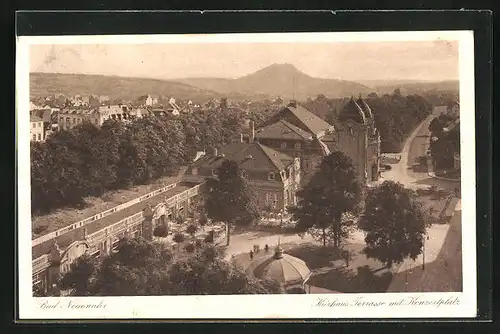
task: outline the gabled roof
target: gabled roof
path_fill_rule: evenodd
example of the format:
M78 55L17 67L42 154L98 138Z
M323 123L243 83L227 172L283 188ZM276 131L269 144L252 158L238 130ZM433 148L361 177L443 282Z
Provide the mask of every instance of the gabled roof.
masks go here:
M355 98L351 98L347 104L343 107L338 116L339 121L353 120L354 121L358 123L365 124L366 124L366 118L365 114L363 110L354 99Z
M319 117L309 111L303 107L299 105L295 106L289 105L283 109L280 113L287 110L293 114L304 126L310 132L315 135L331 127L332 126Z
M312 135L296 126L284 120L279 121L271 124L260 128L256 134L256 138L282 139L294 139L301 140L305 139L307 140L312 139Z
M192 164L192 166L210 166L211 168L215 168L221 165L223 161L227 159L235 161L239 163L240 168L247 170L255 170L280 171L293 162L293 158L285 154L263 145L259 143L232 143L218 150L218 156L214 156L210 154L202 157Z
M43 119L35 115L30 115L30 122L42 122L43 120Z
M460 118L457 118L453 123L443 129L445 133L446 132L450 132L454 130L455 130L455 127L456 129L458 125L459 126L460 122ZM459 129L459 127L457 128Z
M64 109L60 110L59 115L69 114L82 115L91 115L98 114L98 110L93 108L94 109L74 109L66 108L68 109Z

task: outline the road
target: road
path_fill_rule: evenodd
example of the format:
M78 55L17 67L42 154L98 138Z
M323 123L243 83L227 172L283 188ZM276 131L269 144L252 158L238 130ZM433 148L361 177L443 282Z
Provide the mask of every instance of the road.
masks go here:
M408 259L399 266L394 268L394 278L388 290L392 292L415 291L439 291L444 290L439 287L445 285L442 280L448 280L446 275L439 276L435 273L441 271L444 272L452 269L444 267L445 263L454 265L456 276L457 260L461 258L461 251L457 253L457 247L451 252L443 251L450 245L461 241L461 234L456 232L460 221L461 204L459 200L450 224L436 224L428 228L427 233L428 239L425 243L424 252L415 260ZM444 189L452 190L460 186L460 182L454 181L440 180L429 176L427 168L413 167L415 159L425 155L428 147L429 133L428 127L433 118L439 115L433 113L417 127L407 140L401 153L401 159L399 163L391 165L392 169L382 174L385 180L393 180L403 183L406 187L414 189L434 185ZM434 274L425 274L430 268L434 270ZM452 261L446 261L447 257L454 257ZM422 267L425 258L425 271ZM461 259L459 267L461 272ZM457 283L451 285L457 287Z

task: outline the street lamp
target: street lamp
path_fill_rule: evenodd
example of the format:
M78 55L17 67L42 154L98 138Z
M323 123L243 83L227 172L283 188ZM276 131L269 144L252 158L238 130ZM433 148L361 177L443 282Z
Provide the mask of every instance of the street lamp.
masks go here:
M429 237L426 230L426 233L424 237L423 244L423 262L422 271L426 270L425 269L425 254L426 240L429 240Z

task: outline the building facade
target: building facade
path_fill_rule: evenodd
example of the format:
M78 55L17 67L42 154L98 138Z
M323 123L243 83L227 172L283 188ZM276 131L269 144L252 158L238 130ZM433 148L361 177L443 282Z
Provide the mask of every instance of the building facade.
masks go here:
M315 115L293 101L257 129L253 129L253 123L250 124L250 135L243 136L243 141L248 142L252 136L260 143L288 155L300 158L303 175L303 181L306 182L316 169L324 156L335 150L341 151L351 158L361 182L366 183L377 181L379 177L380 161L380 138L371 109L364 100L351 98L340 113L336 124L332 125Z
M30 117L30 141L35 142L41 142L45 140L45 133L44 128L45 130L43 119L39 117L32 115Z
M295 194L299 187L301 180L300 158L288 155L256 142L248 143L240 142L229 144L228 146L215 150L200 157L188 168L185 175L185 179L195 182L199 182L208 178L217 177L216 170L225 160L232 160L238 163L243 176L255 192L257 197L257 204L260 209L265 211L272 210L285 210L288 206L297 204Z
M67 108L59 111L58 118L58 129L63 130L68 130L84 122L89 122L97 126L101 126L108 119L120 121L127 121L130 117L130 108L123 105L108 105L106 106L101 106L98 108Z
M371 110L367 103L361 97L358 99L351 98L339 113L335 126L335 140L334 147L343 152L352 159L357 171L359 179L366 183L374 182L379 179L380 163L380 135L375 123L375 119Z

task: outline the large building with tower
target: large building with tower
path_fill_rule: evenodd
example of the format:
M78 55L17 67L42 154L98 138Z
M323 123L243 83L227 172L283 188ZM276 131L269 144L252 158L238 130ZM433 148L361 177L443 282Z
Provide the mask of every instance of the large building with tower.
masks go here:
M255 129L251 123L249 133L241 136L239 140L245 142L255 141L272 149L290 156L299 158L304 182L310 177L321 160L333 150L338 150L343 152L352 159L360 181L365 185L379 180L380 158L380 135L375 123L374 116L368 104L361 97L357 99L352 97L342 108L334 125L330 124L299 105L295 101L291 102L262 125Z

